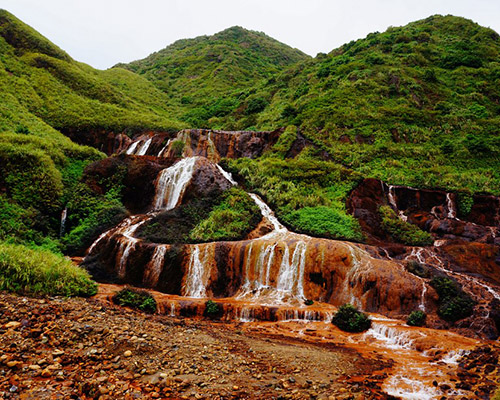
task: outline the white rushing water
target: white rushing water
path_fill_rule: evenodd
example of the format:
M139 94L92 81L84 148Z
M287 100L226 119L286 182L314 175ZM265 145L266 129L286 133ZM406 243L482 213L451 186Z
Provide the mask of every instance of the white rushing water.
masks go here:
M60 231L60 235L58 236L62 237L65 232L65 229L67 217L67 208L64 208L64 209L61 214Z
M223 169L219 164L216 164L216 166L221 173L224 177L225 178L233 185L237 186L237 183L233 178L231 174Z
M169 210L175 208L178 204L186 188L192 177L197 157L189 157L181 160L172 166L161 171L158 176L156 183L156 192L153 206L154 210Z
M447 193L446 195L447 207L447 218L454 219L456 219L457 212L456 211L455 205L451 197L451 193Z
M409 350L414 348L414 344L412 339L410 338L409 334L394 327L385 324L372 322L372 327L363 335L372 337L383 343L384 347L395 350Z
M157 285L159 277L162 271L165 256L168 246L162 245L158 245L155 249L152 256L151 260L148 264L145 269L143 280L143 284L153 287Z
M210 273L209 268L210 247L206 244L201 250L202 245L194 245L190 255L190 259L183 289L183 296L197 298L203 298L207 296L207 287Z
M140 148L137 153L138 156L142 156L146 155L147 152L152 141L152 138L149 138Z
M166 144L160 151L157 156L157 157L161 157L167 152L168 152L170 144L172 141L172 139L168 139L167 143Z
M134 141L129 147L126 152L127 155L131 155L135 152L137 147L140 142L141 141Z
M249 193L249 195L255 202L259 208L263 217L269 221L273 225L274 231L270 233L279 232L284 233L288 231L278 220L268 205L261 200L260 197L253 193Z
M387 188L389 188L388 193L388 200L390 205L391 205L395 212L397 212L400 219L404 221L407 221L407 217L402 210L399 210L396 200L394 186L391 185Z
M305 268L307 245L304 241L298 241L292 256L291 262L287 253L283 258L280 268L277 281L277 288L283 299L283 296L290 295L301 300L305 300L304 290L303 285ZM287 245L286 249L289 254Z

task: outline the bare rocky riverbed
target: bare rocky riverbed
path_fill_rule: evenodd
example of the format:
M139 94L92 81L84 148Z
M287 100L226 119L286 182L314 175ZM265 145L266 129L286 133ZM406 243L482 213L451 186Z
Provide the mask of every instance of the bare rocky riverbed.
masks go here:
M113 305L102 297L91 299L70 299L62 298L38 299L0 293L0 399L141 399L146 398L181 399L392 399L384 391L384 384L397 366L387 351L378 351L376 347L353 345L350 337L334 328L322 328L294 323L220 323L202 319L179 319L167 316L149 315ZM443 393L443 398L487 398L495 389L498 376L498 350L493 343L489 346L481 345L464 358L460 368L449 372L452 385L468 390L461 396L446 397L449 388L437 381L435 390ZM441 371L451 367L437 363L436 368ZM331 339L325 340L325 335L331 335Z

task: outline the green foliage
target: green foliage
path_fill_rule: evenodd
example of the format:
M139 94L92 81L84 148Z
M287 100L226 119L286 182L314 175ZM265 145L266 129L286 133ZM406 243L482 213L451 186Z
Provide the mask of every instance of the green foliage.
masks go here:
M363 241L363 236L359 224L355 218L331 207L320 206L322 207L305 207L287 214L284 221L300 232L305 232L310 233L316 236L324 236L330 238L341 239L345 238L350 240L359 241Z
M191 239L197 241L237 240L242 239L244 235L248 233L257 225L261 218L259 208L246 192L240 188L233 187L223 193L219 202L212 210L206 219L197 224L192 230L190 234Z
M405 266L407 271L417 276L422 278L426 278L430 277L430 273L429 268L415 260L410 260L408 261L407 261Z
M113 300L116 304L133 308L138 309L147 313L155 313L157 309L157 305L156 301L152 295L148 292L144 290L139 290L131 288L125 288L116 293L113 297Z
M420 327L425 325L426 319L426 315L423 311L417 310L412 312L409 316L407 320L407 325L412 326L416 326Z
M216 317L220 312L221 311L218 304L211 300L208 300L205 304L205 315L206 315L210 317Z
M287 127L283 133L280 136L277 142L272 149L278 156L284 158L289 151L294 142L297 138L297 128L292 125Z
M6 290L22 294L39 295L86 296L91 296L97 293L97 285L90 278L87 272L76 266L68 259L45 250L34 250L21 245L15 245L0 242L0 290Z
M180 140L174 140L171 144L171 146L172 152L175 157L182 157L185 145L184 141Z
M271 154L256 160L246 159L233 160L229 159L224 161L224 167L233 173L245 179L249 191L256 192L264 197L269 205L276 211L277 217L289 225L293 230L320 236L358 241L362 239L361 232L358 222L345 211L345 202L350 192L357 184L359 177L336 163L322 161L302 155L295 159L284 160L276 157Z
M416 246L424 246L431 245L433 242L432 236L428 233L422 230L416 226L400 219L392 209L390 206L381 206L379 211L382 221L382 228L396 241L407 245Z
M460 192L462 193L458 193L458 197L457 201L458 205L458 217L460 218L464 218L468 216L472 208L474 201L474 200L473 196L467 193Z
M314 303L314 301L310 299L306 299L308 300L305 300L304 304L308 306L313 305Z
M442 277L436 277L431 280L431 286L435 289L439 296L439 304L438 315L447 321L454 322L472 315L475 303L469 295L463 292L459 284L451 279L450 278L441 276Z
M371 320L368 315L361 312L357 310L357 308L350 304L342 305L332 319L332 323L342 330L347 332L351 332L355 333L362 332L368 330L371 326Z

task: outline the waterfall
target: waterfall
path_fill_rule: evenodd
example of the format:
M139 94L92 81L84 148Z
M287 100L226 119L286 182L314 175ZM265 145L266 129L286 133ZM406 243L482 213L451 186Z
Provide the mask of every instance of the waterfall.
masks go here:
M425 296L427 291L427 287L424 280L422 278L422 287L421 302L419 306L419 309L424 312L426 311L425 302Z
M126 267L129 254L131 250L136 246L137 240L132 238L127 238L127 240L121 240L119 250L117 254L118 260L119 260L117 274L120 279L124 278L126 274Z
M288 231L278 220L268 205L261 200L260 197L253 193L249 193L249 195L255 202L259 208L263 217L269 221L273 226L275 232L279 232L284 233Z
M221 173L232 185L236 186L238 185L236 181L235 181L230 173L226 171L218 164L216 164L216 166Z
M169 210L175 208L178 204L186 188L192 177L197 157L189 157L181 160L172 166L163 170L160 172L156 181L156 192L153 207L156 210Z
M157 285L159 277L162 271L164 260L165 255L168 248L167 246L160 246L160 245L155 248L151 261L148 264L145 269L143 280L143 284L153 287Z
M347 302L355 306L361 310L363 308L361 300L354 295L350 282L361 266L361 262L358 257L356 253L359 249L349 245L349 249L351 258L351 267L346 276L344 282L343 295Z
M454 219L456 219L456 214L457 216L455 205L451 197L451 193L447 193L446 195L447 207L448 212L447 213L447 218Z
M406 349L407 350L414 349L414 344L412 338L411 340L408 333L402 332L395 328L382 324L373 322L371 328L363 335L370 336L384 343L384 346L391 349L400 350Z
M305 266L307 246L305 242L299 241L297 243L290 263L288 245L281 264L277 281L277 289L284 294L289 294L301 300L305 300L303 285Z
M147 152L152 141L152 137L151 137L142 145L137 153L138 156L142 156L146 155Z
M158 154L157 157L162 157L166 151L167 152L168 152L170 144L172 141L172 139L168 139L167 143L166 144Z
M202 245L198 245L194 245L191 252L189 263L184 285L182 289L183 295L187 297L202 298L207 297L207 288L210 272L206 270L209 269L210 245L203 245L205 247L201 250ZM204 254L200 254L202 250Z
M140 142L141 141L136 141L132 143L126 151L127 156L128 155L133 155L137 147Z
M248 246L248 250L244 266L245 282L243 286L241 287L237 298L241 298L250 296L254 299L258 298L261 294L263 290L269 288L270 270L274 260L277 243L265 244L257 248L258 254L257 261L253 265L252 254L255 242L253 242Z
M67 216L67 207L62 211L61 215L60 228L60 235L58 236L62 237L65 231L65 228Z
M398 214L399 218L404 221L407 221L407 217L404 213L403 211L399 210L397 204L395 195L394 186L391 185L387 187L389 188L388 192L388 199L389 203L392 207Z

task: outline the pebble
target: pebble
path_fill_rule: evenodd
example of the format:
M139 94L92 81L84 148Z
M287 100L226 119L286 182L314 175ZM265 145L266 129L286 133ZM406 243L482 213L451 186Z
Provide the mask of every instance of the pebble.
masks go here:
M130 350L126 350L123 354L124 357L130 357L132 356L132 352Z

